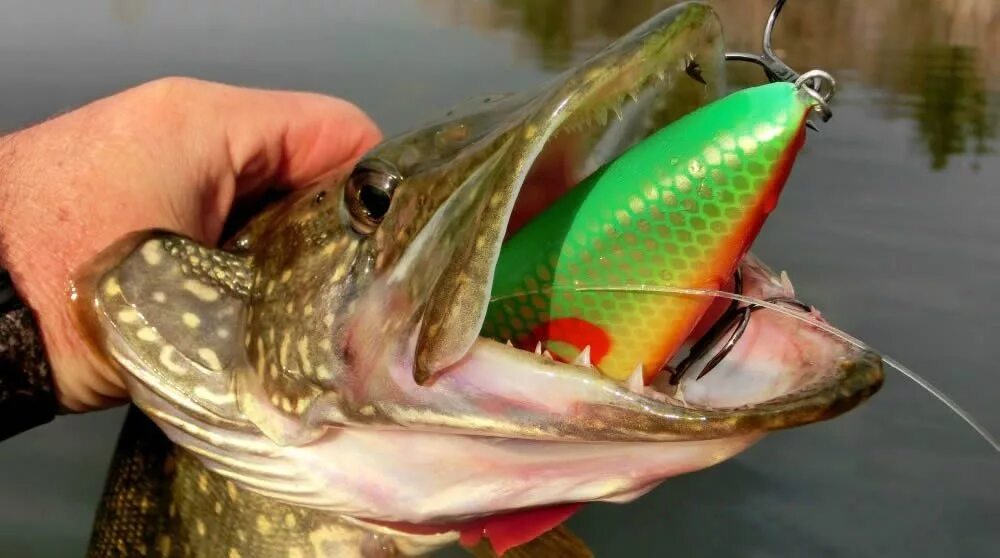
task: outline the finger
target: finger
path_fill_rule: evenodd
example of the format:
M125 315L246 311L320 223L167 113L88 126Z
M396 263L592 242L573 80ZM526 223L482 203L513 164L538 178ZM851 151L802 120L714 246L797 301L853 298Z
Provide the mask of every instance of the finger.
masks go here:
M221 86L218 117L225 127L232 173L236 178L237 196L273 183L294 187L305 186L323 177L346 172L360 156L381 139L381 134L373 121L356 106L344 100L313 93L258 90Z
M191 197L181 194L181 203L173 202L175 220L183 222L195 215L201 216L197 223L180 229L199 232L192 237L208 242L216 242L224 232L240 224L244 213L255 213L269 198L267 189L310 186L322 178L347 172L358 158L381 139L381 134L373 121L356 106L344 100L314 93L252 89L185 78L166 78L137 87L137 104L146 107L155 129L172 131L167 136L173 144L185 146L180 152L163 149L180 157L180 165L193 173L175 182L208 185L200 198L201 208L188 207ZM168 194L177 198L177 190Z

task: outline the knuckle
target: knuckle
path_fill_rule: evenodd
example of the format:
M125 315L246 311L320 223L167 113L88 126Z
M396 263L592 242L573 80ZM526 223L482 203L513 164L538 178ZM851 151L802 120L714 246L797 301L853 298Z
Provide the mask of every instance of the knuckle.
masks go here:
M204 86L203 82L193 78L178 76L170 76L156 79L145 83L134 89L135 93L146 102L161 102L170 103L180 98L185 98L189 96L195 91Z
M117 123L124 132L140 136L149 132L150 126L163 129L181 130L192 119L192 111L198 107L204 97L205 90L209 88L209 83L187 77L171 76L148 81L109 99L109 103L105 107L110 114L105 113L105 121Z

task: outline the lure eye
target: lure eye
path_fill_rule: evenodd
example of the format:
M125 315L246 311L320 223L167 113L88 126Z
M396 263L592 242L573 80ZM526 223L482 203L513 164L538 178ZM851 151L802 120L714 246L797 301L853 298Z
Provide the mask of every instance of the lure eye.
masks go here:
M369 160L359 164L348 179L344 193L346 206L350 215L353 228L360 234L370 234L379 226L390 207L394 191L400 180L394 168L386 162L378 160Z

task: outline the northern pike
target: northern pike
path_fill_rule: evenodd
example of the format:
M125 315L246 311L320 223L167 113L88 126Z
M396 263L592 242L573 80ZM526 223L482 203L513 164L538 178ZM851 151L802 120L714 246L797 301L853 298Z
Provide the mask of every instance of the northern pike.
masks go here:
M580 364L558 362L480 335L488 312L500 253L511 223L525 223L591 174L676 117L716 99L724 88L722 34L717 16L704 4L688 3L667 10L538 90L464 105L426 125L386 140L363 157L350 176L290 195L256 215L224 248L205 247L168 231L143 231L126 238L97 258L77 282L78 319L98 352L122 369L138 412L131 412L114 457L89 556L221 556L226 558L417 555L460 539L472 544L484 533L499 551L513 543L499 535L517 526L519 543L558 524L583 501L630 502L668 477L714 465L740 452L768 432L835 417L875 393L882 381L881 359L777 313L756 313L736 349L713 373L699 381L687 374L672 388L653 383L638 389ZM762 298L791 297L790 286L748 255L741 262L744 294Z

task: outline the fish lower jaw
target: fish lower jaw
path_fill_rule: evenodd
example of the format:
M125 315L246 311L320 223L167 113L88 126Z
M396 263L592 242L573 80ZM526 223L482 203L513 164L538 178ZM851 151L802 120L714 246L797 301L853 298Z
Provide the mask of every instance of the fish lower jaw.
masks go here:
M630 502L670 477L712 466L740 452L759 439L759 435L708 441L653 443L609 443L603 444L502 439L423 432L391 432L362 429L344 429L305 447L290 449L281 458L300 475L307 471L316 478L293 487L312 486L310 493L291 492L278 496L284 500L357 518L418 524L458 523L485 516L531 508L581 502Z
M676 394L662 389L662 383L657 387L645 383L644 365L638 362L627 378L618 382L633 393L661 401L671 400L679 404L684 404L683 397L678 397L680 390L671 390L677 392ZM598 375L605 376L601 371L591 360L591 345L586 345L569 364L578 367L584 368ZM538 341L533 351L534 355L546 358L551 361L558 361L552 352L545 348L542 342ZM505 344L508 348L516 348L509 339Z
M800 344L772 324L752 322L744 336L744 341L728 358L720 362L712 375L701 378L697 372L689 372L674 384L671 380L675 358L660 368L649 381L642 362L636 364L625 379L617 379L603 372L591 360L591 346L587 345L570 361L561 360L545 347L545 343L538 341L533 351L519 350L532 353L535 357L584 370L605 381L611 382L642 398L683 408L735 409L767 401L782 394L789 393L807 383L795 373L796 369L807 370L810 357L832 360L836 357L828 347L813 348L802 356ZM693 344L688 341L678 353L685 354ZM507 349L518 350L510 340L505 343ZM748 377L758 386L748 390ZM726 386L727 382L736 384L736 389ZM801 333L808 338L810 333Z
M709 467L734 456L761 438L762 433L718 439L669 442L579 442L550 439L524 439L399 428L390 429L359 426L327 427L321 437L305 445L280 445L250 428L236 431L207 414L190 414L170 404L139 384L135 391L137 402L171 440L194 454L206 468L246 489L282 502L354 518L417 524L456 522L522 509L579 502L629 502L669 477Z

